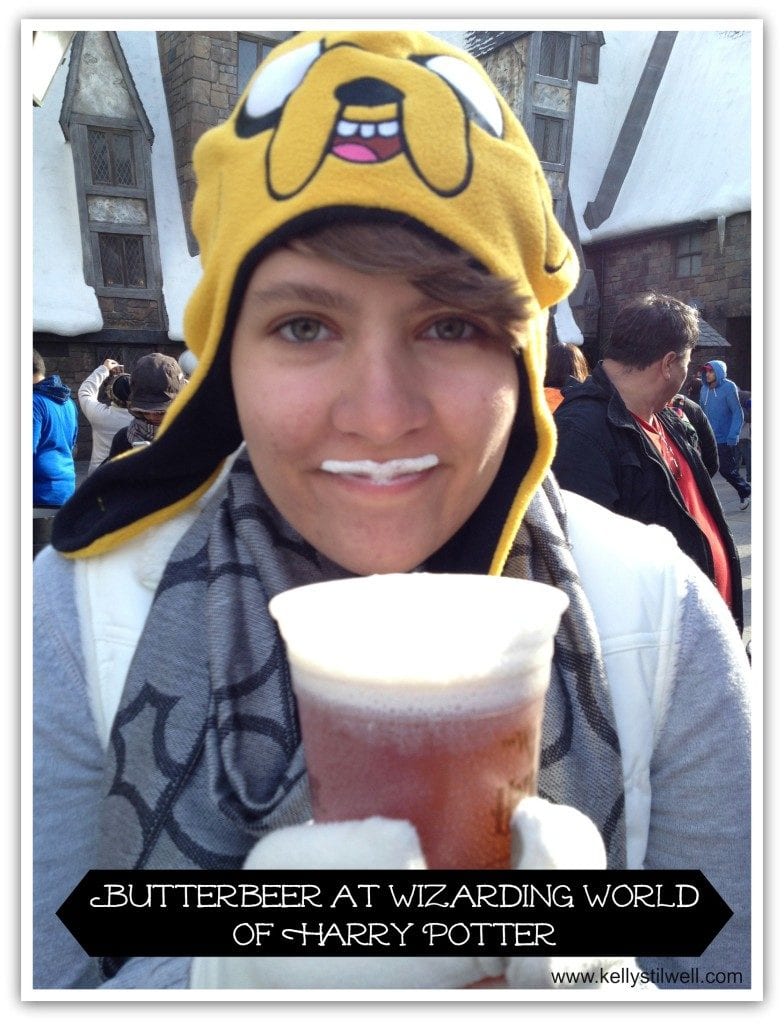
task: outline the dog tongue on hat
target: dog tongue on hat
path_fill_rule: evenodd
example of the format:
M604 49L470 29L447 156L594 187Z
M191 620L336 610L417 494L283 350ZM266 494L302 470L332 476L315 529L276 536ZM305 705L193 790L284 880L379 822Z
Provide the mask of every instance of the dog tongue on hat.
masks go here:
M346 139L338 136L333 140L332 153L349 162L365 163L382 161L390 158L402 150L399 134L388 137L377 135L361 141L354 139Z
M354 142L342 142L333 147L333 153L338 156L350 162L377 162L379 158L370 147Z

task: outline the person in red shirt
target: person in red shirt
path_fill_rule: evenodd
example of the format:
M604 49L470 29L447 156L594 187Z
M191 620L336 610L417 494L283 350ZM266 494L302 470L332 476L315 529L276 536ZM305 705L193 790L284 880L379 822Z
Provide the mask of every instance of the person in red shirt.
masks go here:
M585 382L568 389L554 415L559 439L552 471L562 488L575 491L616 512L648 524L655 523L671 530L679 545L714 582L743 630L742 583L738 554L710 476L678 413L667 406L684 384L691 355L699 334L699 313L692 307L668 295L649 293L627 303L619 310L601 359Z

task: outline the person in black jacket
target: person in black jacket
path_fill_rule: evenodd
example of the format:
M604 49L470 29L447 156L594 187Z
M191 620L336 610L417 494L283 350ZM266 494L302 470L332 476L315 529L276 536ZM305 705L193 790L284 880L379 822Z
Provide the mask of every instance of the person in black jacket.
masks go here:
M699 404L680 392L674 396L669 405L680 416L681 424L693 446L700 456L710 476L715 476L719 468L718 446L710 422Z
M568 390L554 416L559 438L552 470L561 487L581 494L614 511L648 524L656 523L670 530L681 547L716 584L742 631L743 625L742 581L738 554L708 471L689 438L679 413L667 405L684 383L691 354L699 333L698 311L670 296L651 292L626 304L618 313L601 360L586 381Z
M133 417L131 424L122 428L114 435L106 461L136 446L146 446L153 441L167 409L187 381L177 359L160 353L153 353L140 358L131 372L127 406Z

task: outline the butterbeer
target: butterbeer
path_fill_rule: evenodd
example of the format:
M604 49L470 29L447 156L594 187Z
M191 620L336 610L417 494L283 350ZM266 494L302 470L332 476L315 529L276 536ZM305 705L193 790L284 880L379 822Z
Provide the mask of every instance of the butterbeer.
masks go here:
M526 581L460 575L392 574L298 588L273 599L270 606L286 641L300 717L315 821L357 820L374 815L411 821L417 829L429 868L487 869L509 867L509 817L519 798L535 793L543 700L549 679L554 633L568 599L557 589Z

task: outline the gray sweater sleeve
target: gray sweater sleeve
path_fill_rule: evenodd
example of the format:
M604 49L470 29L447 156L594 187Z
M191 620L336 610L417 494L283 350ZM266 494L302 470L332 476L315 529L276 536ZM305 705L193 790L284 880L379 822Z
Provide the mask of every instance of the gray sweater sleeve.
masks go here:
M645 866L652 869L700 869L732 910L733 916L700 958L639 958L643 969L657 968L663 972L689 971L697 984L734 989L751 985L750 949L750 807L751 797L749 668L743 648L712 591L689 580L684 606L674 691L655 749L651 770L652 805L649 840ZM658 987L696 987L689 979L658 979Z
M93 988L102 984L95 960L91 960L56 917L57 909L95 861L99 812L103 783L103 753L90 710L74 590L74 564L47 547L34 561L33 680L34 775L33 816L34 988L51 989ZM146 958L131 960L106 987L161 988L187 988L191 958Z

